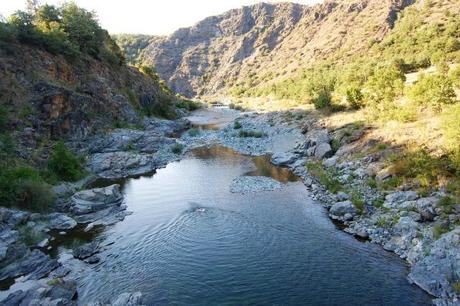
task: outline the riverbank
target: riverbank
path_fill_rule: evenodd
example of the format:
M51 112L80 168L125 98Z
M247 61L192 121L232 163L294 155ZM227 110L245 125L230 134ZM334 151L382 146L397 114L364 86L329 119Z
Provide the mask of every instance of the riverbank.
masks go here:
M245 115L236 120L237 124L231 125L221 131L216 140L205 132L200 137L200 143L215 142L233 149L241 153L254 156L272 153L271 161L276 165L287 167L299 176L312 193L312 197L327 207L331 218L343 223L345 232L381 245L385 249L395 253L412 265L408 279L435 297L434 301L435 305L459 305L460 245L459 207L445 202L447 194L441 191L422 194L407 186L399 190L383 190L377 187L376 180L380 183L389 182L391 175L385 172L385 158L393 152L391 148L381 145L375 140L366 138L366 130L361 126L351 124L331 130L324 126L319 125L302 112L274 113ZM278 139L290 139L280 149ZM256 135L256 137L245 137L245 135Z
M117 129L107 134L96 136L83 143L72 143L74 149L89 156L87 168L96 176L74 184L66 184L54 187L59 199L57 207L59 214L33 214L7 209L1 210L3 263L2 273L3 287L9 287L17 277L23 276L3 296L7 305L32 300L69 304L76 303L77 285L71 272L102 260L98 255L108 242L96 238L92 243L74 247L70 253L56 259L44 254L51 253L59 236L71 235L75 229L90 235L100 228L123 220L129 213L116 180L151 173L173 161L181 159L186 152L198 147L220 145L245 155L256 156L271 154L271 163L290 169L299 176L311 192L312 197L322 203L329 209L330 217L344 223L346 232L382 245L388 250L395 252L411 264L410 280L437 298L436 305L456 305L458 296L454 288L459 275L459 226L436 237L436 225L446 221L440 201L443 195L438 193L422 196L411 190L383 192L369 185L370 179L383 170L379 161L385 154L380 152L362 154L356 159L356 150L364 152L361 146L365 132L355 125L332 131L323 126L319 126L304 113L280 113L252 114L242 114L237 120L234 112L224 120L216 120L225 127L218 130L207 129L205 112L199 122L193 122L193 128L188 120L152 120L145 123L145 130ZM142 302L140 293L125 293L110 302L114 305L123 305L128 300L138 303ZM262 184L260 180L244 181L246 191L248 184ZM265 186L257 186L248 190L264 190ZM340 138L340 146L333 140ZM235 191L242 190L237 183ZM107 180L101 186L100 179Z

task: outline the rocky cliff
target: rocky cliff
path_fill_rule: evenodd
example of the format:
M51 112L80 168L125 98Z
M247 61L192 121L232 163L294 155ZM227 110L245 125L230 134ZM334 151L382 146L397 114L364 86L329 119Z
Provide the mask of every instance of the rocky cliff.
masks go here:
M373 42L381 40L394 24L398 12L414 2L413 0L393 0L389 1L371 0L333 0L312 6L289 3L270 4L262 3L229 11L221 15L207 18L192 27L180 29L169 36L152 39L150 43L143 52L143 60L155 66L160 76L166 80L172 89L187 96L208 95L224 92L236 84L249 80L255 85L268 82L288 76L316 61L327 59L331 61L339 61L351 55L367 50Z
M88 56L76 62L69 61L61 55L55 55L38 48L21 44L4 43L0 49L0 106L8 118L5 129L10 131L16 140L19 154L26 159L39 147L45 145L50 140L62 139L73 140L81 140L94 133L109 128L140 124L145 110L164 107L173 107L172 96L164 90L158 81L132 67L124 65L111 65Z

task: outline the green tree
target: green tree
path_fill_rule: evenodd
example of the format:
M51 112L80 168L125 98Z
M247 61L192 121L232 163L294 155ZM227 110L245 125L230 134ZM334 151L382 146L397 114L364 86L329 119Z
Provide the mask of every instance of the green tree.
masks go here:
M74 181L79 179L83 177L84 173L82 163L82 159L74 155L65 145L61 140L54 146L53 151L50 157L48 163L48 169L60 179L66 181Z
M453 89L452 82L445 75L439 74L434 74L432 75L422 75L417 83L413 87L409 89L408 94L409 98L414 102L422 106L431 108L439 113L441 111L444 105L451 104L455 102L455 93Z
M376 69L373 75L369 79L369 81L365 84L366 92L366 98L370 105L382 111L384 111L394 106L394 102L396 98L402 95L404 86L405 77L401 70L399 70L394 66L393 66Z

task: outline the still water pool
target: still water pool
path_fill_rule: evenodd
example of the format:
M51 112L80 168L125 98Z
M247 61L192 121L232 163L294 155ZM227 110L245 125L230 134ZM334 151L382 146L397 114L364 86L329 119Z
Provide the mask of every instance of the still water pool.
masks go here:
M340 231L327 217L322 207L310 199L307 189L287 170L271 166L265 158L253 158L242 156L222 147L194 150L182 161L170 164L152 176L126 180L122 186L128 208L134 213L121 222L104 230L100 235L112 242L102 254L105 259L79 278L79 301L109 300L122 292L142 291L148 305L392 305L430 305L430 297L418 288L409 284L406 279L407 267L399 258L370 243L363 243ZM271 176L284 184L282 190L247 194L233 194L228 190L232 180L242 175L260 175Z

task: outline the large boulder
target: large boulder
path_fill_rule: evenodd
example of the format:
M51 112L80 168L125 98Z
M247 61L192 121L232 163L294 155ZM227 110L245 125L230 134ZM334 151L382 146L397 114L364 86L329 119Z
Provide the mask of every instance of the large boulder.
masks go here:
M27 275L27 279L36 280L42 278L46 276L52 271L56 269L60 265L57 261L51 258L40 251L36 249L31 252L27 250L22 254L23 257L16 260L1 269L0 274L0 281L4 280L8 278L13 278L24 275Z
M279 154L274 154L271 158L271 162L276 165L281 166L285 166L289 165L293 163L297 160L298 156L297 154L291 153L277 153Z
M62 213L52 213L47 216L47 217L49 221L49 228L53 230L68 230L73 229L76 225L77 227L77 222L72 218Z
M348 201L338 202L336 203L330 208L329 213L331 217L331 218L342 221L345 221L350 219L357 214L357 210L356 208L351 201L347 200Z
M333 154L333 150L329 143L322 143L318 145L317 145L314 153L315 157L320 158L318 159L328 158L332 156Z
M73 256L78 259L86 259L90 257L99 252L99 243L97 242L92 242L80 246L74 249L73 252Z
M71 199L72 206L71 207L72 212L76 215L82 215L102 210L114 206L120 206L123 200L123 196L120 191L118 183L110 186L102 188L98 188L87 190L81 191L74 194Z
M150 173L152 173L157 167L157 161L154 155L141 153L122 151L117 152L99 153L91 155L88 165L89 169L94 173L103 178L112 179L123 178Z
M409 275L409 279L434 296L446 299L452 299L459 294L454 290L454 285L460 278L460 226L454 230L445 234L434 243L428 255L424 257L413 266Z
M27 286L26 289L16 291L12 293L5 299L1 301L1 304L6 306L27 305L41 305L45 306L58 305L67 305L69 306L76 305L75 298L77 294L77 286L76 281L59 279L59 280L43 283L45 282L37 282L31 286Z

